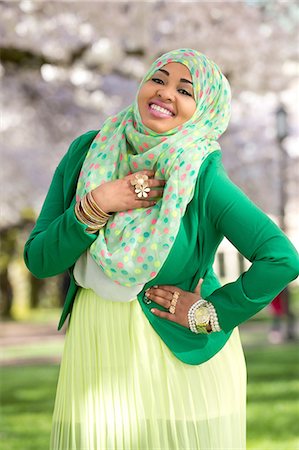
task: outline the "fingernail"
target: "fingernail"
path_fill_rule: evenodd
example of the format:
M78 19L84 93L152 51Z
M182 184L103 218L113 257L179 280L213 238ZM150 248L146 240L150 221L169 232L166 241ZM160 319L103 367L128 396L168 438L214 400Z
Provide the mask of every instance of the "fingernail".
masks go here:
M154 286L152 287L154 288L158 288L158 286L156 285Z
M151 312L154 313L155 313L155 309L151 309Z

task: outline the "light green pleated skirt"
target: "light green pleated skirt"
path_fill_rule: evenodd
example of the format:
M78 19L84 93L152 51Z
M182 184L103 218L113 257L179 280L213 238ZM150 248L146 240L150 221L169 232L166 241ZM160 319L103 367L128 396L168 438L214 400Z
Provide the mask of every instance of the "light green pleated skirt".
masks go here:
M58 384L53 420L50 449L55 450L217 450L245 449L245 435L246 371L243 353L237 328L233 333L223 349L206 363L194 366L183 363L172 354L152 328L143 313L137 300L126 303L105 301L90 290L80 289L75 301L71 321L67 333Z

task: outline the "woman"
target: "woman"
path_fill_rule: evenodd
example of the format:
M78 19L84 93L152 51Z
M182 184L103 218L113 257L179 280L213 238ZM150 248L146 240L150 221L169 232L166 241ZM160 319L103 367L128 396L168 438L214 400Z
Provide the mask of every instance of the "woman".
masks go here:
M217 139L226 129L230 115L230 89L227 81L216 65L202 54L190 49L179 49L161 56L152 66L141 83L135 102L125 110L107 119L100 131L87 133L75 140L57 168L41 213L25 247L25 259L28 267L37 278L51 276L70 269L71 283L60 322L59 329L71 311L57 391L51 440L51 450L148 449L245 449L245 418L246 372L237 326L267 305L278 292L298 274L298 255L287 238L227 177L221 163L221 154ZM214 255L224 235L253 263L249 270L232 283L220 286L212 270Z

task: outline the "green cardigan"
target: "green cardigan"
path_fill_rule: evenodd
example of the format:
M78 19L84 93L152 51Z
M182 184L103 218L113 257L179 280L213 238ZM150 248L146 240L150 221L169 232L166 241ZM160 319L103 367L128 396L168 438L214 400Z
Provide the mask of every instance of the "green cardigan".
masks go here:
M199 364L209 359L221 349L228 339L234 327L248 319L264 307L291 281L299 274L299 260L297 252L289 240L275 224L244 195L228 178L222 165L220 152L214 152L202 164L193 197L182 220L178 235L169 256L155 279L148 283L138 295L138 300L143 311L154 329L174 354L182 361L189 364ZM98 131L91 131L79 137L74 141L56 169L51 185L40 214L25 246L24 256L27 267L38 278L50 277L69 270L72 278L58 328L60 329L71 310L77 289L72 273L72 268L81 254L86 251L95 239L96 235L86 233L86 227L77 220L74 211L76 185L80 170L89 147ZM154 303L147 305L144 301L144 293L146 288L152 285L166 284L175 285L186 290L193 291L200 278L204 278L202 289L202 297L212 302L217 312L222 331L205 335L197 335L181 325L154 316L150 311ZM225 235L240 252L252 263L251 267L236 280L221 287L212 270L215 253Z

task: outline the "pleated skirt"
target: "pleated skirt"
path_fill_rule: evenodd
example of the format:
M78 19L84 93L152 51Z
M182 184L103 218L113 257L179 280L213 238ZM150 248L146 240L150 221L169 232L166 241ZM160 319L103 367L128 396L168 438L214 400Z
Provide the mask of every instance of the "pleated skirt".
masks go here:
M91 290L80 289L76 297L69 327L67 331L58 384L53 417L50 450L224 450L245 450L246 420L245 410L246 402L246 370L243 353L237 328L233 333L223 349L207 362L194 366L183 363L174 356L155 332L144 315L137 300L130 302L113 302L102 299Z

